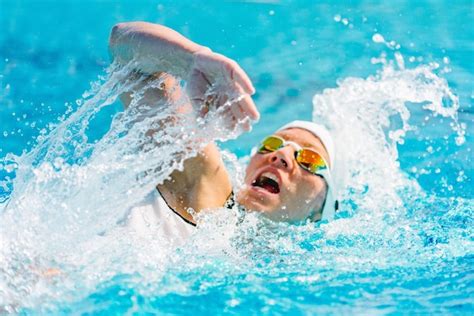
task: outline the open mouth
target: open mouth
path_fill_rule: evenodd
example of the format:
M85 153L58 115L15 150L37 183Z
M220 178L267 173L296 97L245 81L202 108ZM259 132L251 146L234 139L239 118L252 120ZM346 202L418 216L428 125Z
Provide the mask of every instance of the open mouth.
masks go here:
M264 172L259 176L252 182L252 186L260 187L264 189L273 194L278 194L280 191L279 181L277 176L272 173L266 172Z

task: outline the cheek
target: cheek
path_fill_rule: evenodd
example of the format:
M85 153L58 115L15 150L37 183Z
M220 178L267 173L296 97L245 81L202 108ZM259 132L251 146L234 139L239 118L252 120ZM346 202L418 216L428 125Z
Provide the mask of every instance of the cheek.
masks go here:
M311 213L314 208L315 199L318 195L318 190L315 186L320 185L314 181L309 181L301 179L296 183L292 183L291 191L289 189L283 197L282 195L281 206L285 206L283 211L288 220L303 220L307 218Z
M254 155L250 160L248 165L247 166L245 174L245 181L250 180L250 179L258 168L260 159L259 159L260 157L256 155Z
M306 205L316 198L322 186L324 186L324 182L318 181L320 179L315 179L313 175L309 175L310 177L303 175L299 180L293 181L291 186L288 191L287 201L295 205Z
M250 163L249 164L246 169L245 174L245 182L248 182L251 176L251 175L255 169Z

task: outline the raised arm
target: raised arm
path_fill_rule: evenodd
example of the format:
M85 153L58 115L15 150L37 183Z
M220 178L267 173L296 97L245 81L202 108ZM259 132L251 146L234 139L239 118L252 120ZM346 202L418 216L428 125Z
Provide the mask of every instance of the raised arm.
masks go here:
M144 22L120 23L113 27L110 39L110 51L115 61L124 64L134 61L133 67L140 72L147 75L154 76L165 73L173 76L164 84L168 87L180 85L173 81L173 77L178 77L186 81L186 92L194 108L202 115L206 115L208 110L212 110L225 104L229 107L233 124L245 118L257 119L259 114L250 96L254 91L251 81L245 73L236 62L222 55L213 53L209 48L196 44L175 31L163 26ZM185 211L189 208L193 208L196 212L206 208L213 208L223 206L232 189L228 175L218 149L214 143L209 143L198 156L185 161L184 171L173 171L170 179L158 187L167 203L191 221L191 216ZM152 102L158 98L170 97L165 91L147 91L151 97L145 102ZM121 98L126 106L130 101L130 95ZM231 99L238 95L236 101Z
M204 115L208 109L217 108L225 104L230 99L236 96L241 96L230 108L236 122L248 118L254 120L259 118L259 113L250 96L256 91L249 78L236 62L222 55L213 52L208 48L195 43L173 30L160 25L143 22L131 22L129 23L120 23L113 27L109 42L110 52L114 59L120 63L127 63L134 60L136 69L146 74L154 74L164 72L183 79L187 82L186 91L193 106Z
M189 73L193 63L193 54L200 51L210 51L206 47L196 44L175 31L164 26L145 22L131 22L127 23L120 23L114 26L111 33L109 44L110 51L114 59L122 63L127 63L133 59L137 61L137 66L140 71L150 74L165 72L185 79Z

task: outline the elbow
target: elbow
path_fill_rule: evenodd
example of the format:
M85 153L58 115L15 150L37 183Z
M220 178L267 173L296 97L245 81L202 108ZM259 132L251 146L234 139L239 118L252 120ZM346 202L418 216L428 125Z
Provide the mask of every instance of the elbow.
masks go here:
M126 27L127 23L119 23L115 25L112 28L109 39L109 47L110 47L114 46L117 42L119 37L120 37L120 34L123 34L124 30Z
M149 33L149 29L151 24L144 22L122 22L114 25L111 30L109 40L109 52L113 60L118 59L125 62L130 60L135 50L139 50L137 46L145 36Z
M118 23L112 27L108 43L110 60L114 60L118 59L120 60L125 58L126 54L127 40L124 36L129 28L128 23Z
M147 27L147 23L143 22L122 22L116 24L112 27L109 39L109 46L116 45L119 40L123 40L128 41L126 40L133 36L133 34L141 33Z
M115 24L112 28L112 30L111 34L115 34L124 30L130 23L124 22L123 22Z

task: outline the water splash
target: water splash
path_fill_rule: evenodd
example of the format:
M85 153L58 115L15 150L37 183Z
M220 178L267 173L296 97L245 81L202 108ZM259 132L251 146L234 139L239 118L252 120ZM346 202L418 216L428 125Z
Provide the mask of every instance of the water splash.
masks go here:
M356 304L374 293L380 295L388 285L394 288L425 278L430 279L445 271L449 264L472 254L473 200L449 197L441 198L428 193L400 167L399 148L411 134L424 128L412 124L413 114L421 111L448 119L460 147L464 141L465 129L457 120L459 101L432 66L420 66L413 69L395 68L393 63L386 63L380 73L368 78L347 78L338 82L338 87L314 96L314 120L323 122L333 131L338 150L336 157L338 191L343 201L342 210L332 223L292 225L270 222L253 213L246 214L237 208L199 214L199 227L187 245L175 250L164 240L131 235L119 224L128 208L138 202L158 183L166 179L172 169L181 169L183 160L195 154L202 146L200 139L226 139L235 137L242 131L239 126L231 131L222 125L223 111L212 113L205 120L180 110L186 101L150 105L144 102L146 87L159 87L163 78L150 81L130 73L129 69L110 68L107 76L86 95L79 109L62 122L49 134L42 137L33 151L19 157L10 156L1 163L16 176L5 186L13 190L1 213L3 226L15 228L2 230L1 282L2 305L11 309L26 308L67 313L72 308L77 312L103 311L107 300L123 303L125 310L179 310L182 297L203 296L224 303L216 307L216 311L241 305L276 306L284 310L317 295L325 300L325 306L314 307L314 311L323 312L331 303L350 302ZM107 133L94 142L88 141L87 128L97 113L114 102L122 92L135 90L130 107L115 116ZM224 154L236 188L244 171L238 160L230 154ZM410 296L410 290L399 289L395 294L385 294L387 304ZM44 276L44 268L58 267L62 274L48 278ZM353 284L355 274L358 286Z
M434 74L435 66L422 66L412 69L395 69L393 63L386 63L381 72L366 79L358 78L346 78L338 83L339 87L335 89L328 89L313 98L314 108L313 119L327 124L331 129L338 145L336 156L339 161L338 168L340 175L336 177L343 192L348 192L355 189L361 191L375 190L375 195L396 192L398 188L410 188L418 191L417 184L400 171L398 145L403 144L407 134L423 127L410 124L411 114L425 111L426 115L446 117L452 121L451 127L458 145L465 143L465 127L458 122L459 99L451 91L445 79ZM386 201L394 201L393 207L400 204L391 198ZM360 168L360 163L364 163L364 168Z
M14 180L1 185L13 190L0 211L3 226L13 228L2 230L2 291L6 293L5 297L13 296L13 301L20 302L27 292L35 292L31 287L19 292L20 284L8 284L14 278L20 283L31 284L45 268L59 266L62 271L72 271L67 265L87 267L77 255L89 251L81 245L90 245L90 241L116 227L131 207L139 202L158 184L163 182L173 170L182 170L184 160L195 155L208 141L233 139L249 125L248 120L229 125L228 107L239 100L240 96L231 97L222 107L202 118L190 109L183 110L189 103L184 92L178 100L171 102L163 100L154 104L149 103L147 97L150 88L159 89L167 76L151 78L133 73L134 66L132 62L125 67L111 66L101 82L93 84L91 91L85 93L78 110L60 122L46 135L40 135L33 150L18 157L10 155L1 163L8 172L12 173ZM88 129L95 116L106 107L114 103L118 97L133 90L129 107L114 117L107 133L95 141L88 141ZM110 258L117 258L111 254Z

